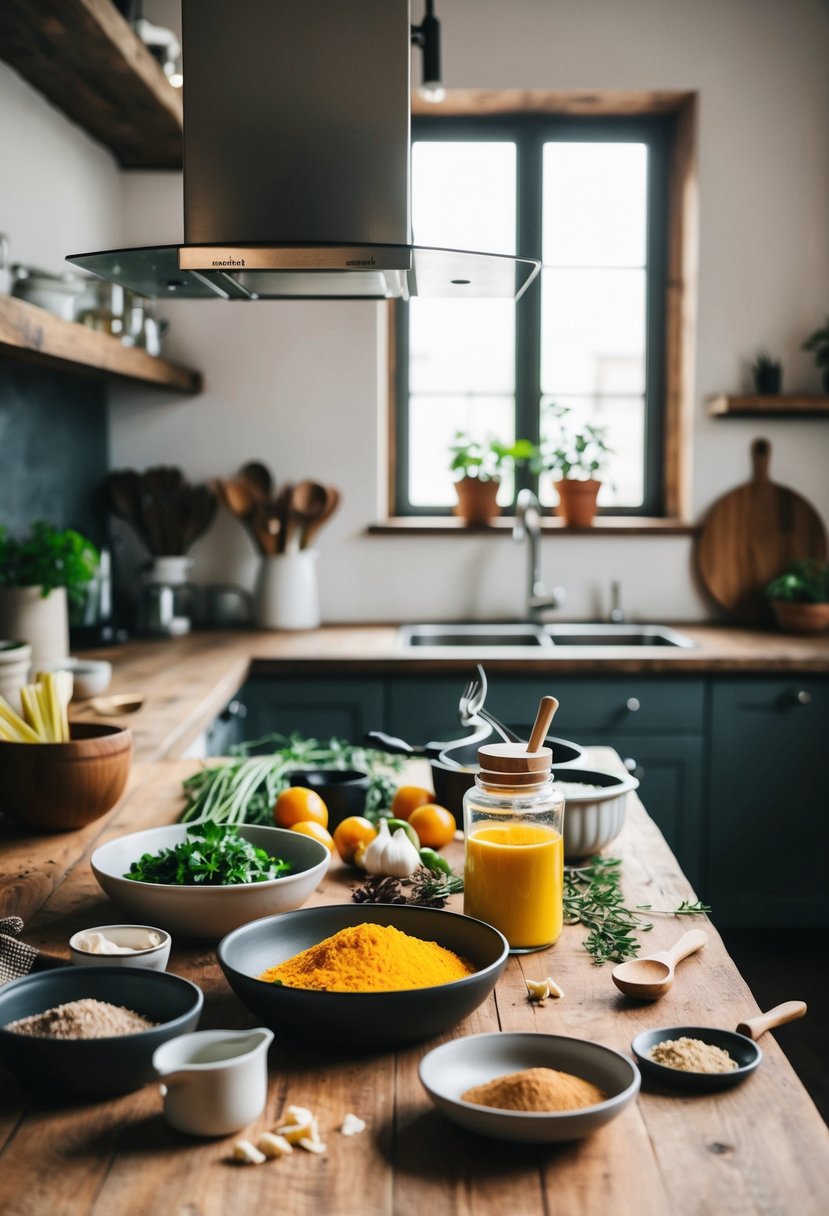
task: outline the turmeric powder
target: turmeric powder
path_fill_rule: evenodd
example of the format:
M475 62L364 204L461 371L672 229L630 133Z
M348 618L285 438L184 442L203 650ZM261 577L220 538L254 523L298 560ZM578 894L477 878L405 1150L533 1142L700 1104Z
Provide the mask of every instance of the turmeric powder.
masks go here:
M260 980L296 988L337 992L372 992L406 990L440 985L464 978L476 970L470 963L436 943L413 937L391 926L365 923L343 930L259 975Z

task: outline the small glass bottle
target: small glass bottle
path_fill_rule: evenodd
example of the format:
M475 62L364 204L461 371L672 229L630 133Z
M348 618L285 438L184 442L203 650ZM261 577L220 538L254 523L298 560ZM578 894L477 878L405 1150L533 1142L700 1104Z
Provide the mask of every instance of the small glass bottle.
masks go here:
M546 746L530 753L520 744L498 744L479 748L480 772L464 799L465 859L464 876L464 913L495 926L505 935L512 953L523 953L546 948L557 941L563 925L563 830L564 796L551 779L552 752Z

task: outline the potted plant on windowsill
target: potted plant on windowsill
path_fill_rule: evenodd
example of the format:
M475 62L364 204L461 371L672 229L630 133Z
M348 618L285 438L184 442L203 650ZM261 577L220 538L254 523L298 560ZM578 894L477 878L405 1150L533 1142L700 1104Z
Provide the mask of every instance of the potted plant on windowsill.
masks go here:
M458 431L449 449L451 454L450 471L461 476L454 481L458 504L454 511L469 525L489 525L498 515L497 495L501 484L501 473L510 466L518 467L529 462L537 452L530 440L520 439L509 445L492 438L482 441L473 440L464 432Z
M812 558L794 562L767 586L765 592L780 628L786 632L803 633L818 633L829 627L829 565Z
M758 395L776 395L780 393L782 388L782 366L779 360L775 360L767 351L759 351L752 365L752 376L755 390Z
M586 423L580 426L573 424L570 408L552 403L549 407L558 424L558 432L555 437L542 443L532 464L535 471L559 474L555 486L559 496L558 511L568 527L587 527L593 524L597 508L597 498L602 482L596 476L603 468L611 451L606 442L606 427Z
M28 539L10 538L7 528L0 526L0 637L31 643L33 670L51 661L67 658L69 652L68 601L82 602L84 587L94 578L100 556L94 546L76 531L57 529L44 521L33 523Z

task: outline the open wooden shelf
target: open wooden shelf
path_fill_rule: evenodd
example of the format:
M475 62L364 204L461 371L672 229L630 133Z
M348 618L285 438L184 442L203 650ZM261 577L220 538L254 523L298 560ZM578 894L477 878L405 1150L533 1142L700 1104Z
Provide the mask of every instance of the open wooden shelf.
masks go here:
M717 417L802 417L829 416L829 396L824 396L805 394L782 394L780 395L720 395L709 400L707 409L710 416Z
M0 357L30 361L76 373L118 378L183 393L196 394L203 388L201 374L158 357L152 356L140 348L124 346L119 339L90 329L78 323L66 321L37 306L10 296L0 294Z
M182 156L182 96L166 79L163 70L110 0L2 0L0 7L0 56L66 115L113 152L120 165L126 168L179 169Z

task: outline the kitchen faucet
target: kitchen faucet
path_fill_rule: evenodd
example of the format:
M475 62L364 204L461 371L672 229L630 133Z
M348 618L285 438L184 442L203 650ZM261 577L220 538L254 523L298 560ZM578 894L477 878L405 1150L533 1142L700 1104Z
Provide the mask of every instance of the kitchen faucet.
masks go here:
M535 494L530 489L523 489L517 494L513 532L513 539L518 542L527 541L526 619L530 621L539 621L541 612L547 608L556 609L563 604L565 596L564 588L556 587L551 594L546 593L541 577L540 556L541 522L540 504Z

